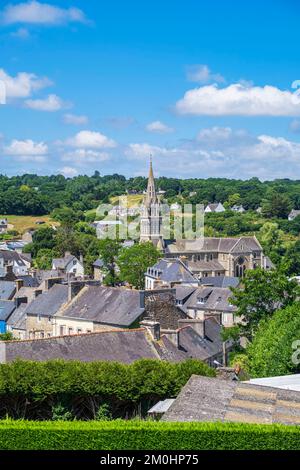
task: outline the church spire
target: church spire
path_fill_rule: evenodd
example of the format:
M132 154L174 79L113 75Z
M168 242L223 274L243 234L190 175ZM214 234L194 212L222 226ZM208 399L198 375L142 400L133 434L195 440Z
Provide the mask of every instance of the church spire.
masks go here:
M150 163L149 172L147 189L146 202L149 205L157 202L154 177L153 170L152 161L152 157L150 154Z

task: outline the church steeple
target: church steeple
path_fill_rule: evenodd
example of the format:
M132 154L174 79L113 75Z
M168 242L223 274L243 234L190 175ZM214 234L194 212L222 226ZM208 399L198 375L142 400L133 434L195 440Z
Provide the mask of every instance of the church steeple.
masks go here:
M141 213L140 228L140 241L151 241L156 247L159 243L159 246L163 246L162 243L160 231L161 231L162 219L160 212L160 201L158 196L156 192L154 176L153 171L152 161L152 157L150 155L150 163L147 190L144 195L144 200Z
M155 185L153 170L152 161L152 156L150 156L150 163L148 181L147 187L146 198L145 202L148 207L152 204L153 204L157 203L157 201Z

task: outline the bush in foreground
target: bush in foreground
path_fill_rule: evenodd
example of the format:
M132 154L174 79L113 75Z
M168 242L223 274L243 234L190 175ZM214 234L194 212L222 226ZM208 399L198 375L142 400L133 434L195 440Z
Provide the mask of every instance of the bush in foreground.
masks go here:
M215 371L201 361L192 359L179 363L172 363L156 360L143 359L128 365L115 362L95 362L85 363L78 361L70 361L56 360L44 362L16 361L11 364L0 364L0 419L8 416L15 419L58 419L61 415L65 419L95 419L99 414L99 409L107 408L114 419L121 417L127 418L137 415L144 415L153 404L162 399L176 397L181 389L193 374L208 376L215 376Z
M143 421L121 421L57 422L41 422L13 421L0 421L0 448L4 450L215 450L298 450L300 446L300 429L294 426L274 425L259 425L228 423L174 423Z

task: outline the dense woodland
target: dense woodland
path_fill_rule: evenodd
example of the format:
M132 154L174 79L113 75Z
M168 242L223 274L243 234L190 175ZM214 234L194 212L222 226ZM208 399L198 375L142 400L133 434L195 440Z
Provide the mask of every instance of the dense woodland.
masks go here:
M94 208L101 202L109 202L110 197L121 195L128 191L142 192L146 189L147 179L143 177L127 178L117 174L102 176L96 170L93 176L79 176L72 178L66 178L62 175L40 176L27 174L20 176L9 177L0 175L0 214L36 215L48 214L54 209L63 205L83 211ZM286 179L261 182L257 177L249 180L239 180L220 178L196 179L178 179L162 177L156 180L157 187L166 192L165 196L169 201L176 200L179 196L180 202L204 203L219 201L223 203L227 202L240 203L247 209L255 209L262 205L275 196L280 196L280 200L288 209L292 207L296 209L300 209L300 180L292 180ZM278 216L286 215L279 211ZM191 192L195 192L194 196L190 196Z

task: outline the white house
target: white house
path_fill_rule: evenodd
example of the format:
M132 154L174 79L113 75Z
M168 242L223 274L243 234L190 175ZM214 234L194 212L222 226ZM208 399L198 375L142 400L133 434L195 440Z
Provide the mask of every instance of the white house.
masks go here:
M64 257L62 258L56 258L52 260L52 270L56 270L62 273L63 274L68 274L73 275L76 277L82 277L84 276L84 272L83 259L78 260L78 258L70 253L66 252Z
M226 211L222 203L218 202L220 203L212 203L207 205L204 211L206 213L217 212L217 213Z
M0 250L0 277L5 277L9 270L9 269L17 276L22 276L28 274L28 270L31 265L30 260L24 257L17 252L12 250Z

